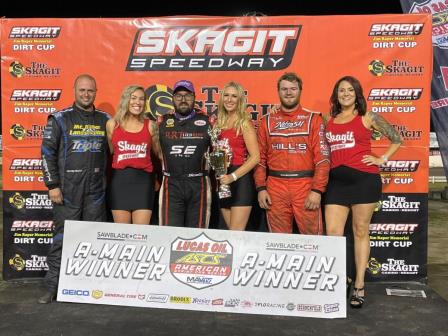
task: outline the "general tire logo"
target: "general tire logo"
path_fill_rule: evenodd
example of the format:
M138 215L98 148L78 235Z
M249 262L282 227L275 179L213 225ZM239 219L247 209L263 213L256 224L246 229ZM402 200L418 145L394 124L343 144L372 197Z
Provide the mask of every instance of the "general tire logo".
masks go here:
M195 26L152 28L144 28L137 31L126 67L126 71L257 71L267 71L285 69L290 65L296 49L301 30L301 25L277 25L273 26L231 26L213 27Z
M196 289L201 289L214 286L225 281L230 275L232 271L233 253L233 246L227 241L216 241L211 239L203 233L196 237L191 239L187 239L178 237L171 245L170 264L170 271L174 278L183 283Z

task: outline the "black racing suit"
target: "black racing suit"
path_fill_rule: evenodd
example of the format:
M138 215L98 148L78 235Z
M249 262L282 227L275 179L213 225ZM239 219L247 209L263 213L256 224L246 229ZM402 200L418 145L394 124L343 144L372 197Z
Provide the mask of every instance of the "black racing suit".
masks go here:
M72 107L49 115L43 138L41 150L44 181L49 190L60 187L63 197L63 204L53 204L53 209L55 228L53 240L47 259L49 270L45 277L45 282L48 288L53 291L57 289L62 249L62 243L65 220L106 221L105 197L106 181L106 171L108 156L108 145L106 131L106 123L110 116L106 113L95 109L91 112L83 110L74 104Z
M178 120L175 115L165 115L159 119L160 144L163 156L163 180L159 195L159 225L207 228L209 223L211 198L210 185L205 155L210 145L210 137L208 133L210 126L209 117L202 113L194 113L190 119Z

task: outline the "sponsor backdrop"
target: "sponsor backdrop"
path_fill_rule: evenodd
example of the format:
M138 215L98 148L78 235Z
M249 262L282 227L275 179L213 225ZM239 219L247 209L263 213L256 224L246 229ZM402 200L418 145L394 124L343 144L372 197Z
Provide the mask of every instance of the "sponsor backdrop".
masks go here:
M2 84L4 220L4 279L43 276L46 265L45 256L51 242L51 205L42 182L40 145L47 114L73 104L73 79L80 73L91 73L98 81L97 107L113 114L123 88L130 84L139 84L147 88L149 111L153 116L166 113L172 103L172 86L178 79L189 79L195 83L197 104L210 115L215 111L220 88L230 80L240 81L245 88L249 105L248 110L254 120L268 112L270 105L277 103L276 81L284 71L295 71L305 80L301 104L315 111L328 112L330 95L335 81L344 75L353 75L362 81L370 110L383 114L404 137L404 147L381 169L384 195L372 222L372 260L368 270L370 280L408 280L423 279L426 275L427 227L427 200L430 85L432 73L431 16L425 13L414 15L390 15L307 17L215 17L108 19L1 19L1 78ZM373 140L374 152L382 154L388 142L376 134Z
M150 226L118 225L103 223L66 221L58 294L58 301L212 311L329 318L346 317L345 278L345 237L335 237L274 234Z
M423 0L425 1L400 0L404 12L409 13L423 13L432 14L432 41L434 57L434 63L431 90L431 117L438 141L443 164L446 176L448 177L448 65L448 6L446 2L441 0Z

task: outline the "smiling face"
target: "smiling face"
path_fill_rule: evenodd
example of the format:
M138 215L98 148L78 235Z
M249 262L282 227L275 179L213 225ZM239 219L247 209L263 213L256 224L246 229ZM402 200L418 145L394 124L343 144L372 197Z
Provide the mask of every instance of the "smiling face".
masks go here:
M339 84L337 93L338 95L338 101L342 108L342 109L346 109L355 105L356 99L356 93L354 87L347 81L343 81Z
M138 89L133 92L130 96L129 104L128 106L128 110L130 114L136 117L143 113L145 105L145 94L142 90Z
M189 114L193 111L195 99L195 94L185 89L179 89L174 93L173 98L174 108L176 112L182 115L187 115Z
M223 93L223 105L227 112L231 113L236 111L238 106L239 101L238 92L236 88L230 86L225 89Z
M293 110L299 104L301 91L299 87L299 83L296 81L280 80L278 92L281 103L284 110Z
M86 77L81 77L76 81L75 86L75 103L83 109L88 110L93 110L93 104L95 100L97 90L96 89L96 82Z

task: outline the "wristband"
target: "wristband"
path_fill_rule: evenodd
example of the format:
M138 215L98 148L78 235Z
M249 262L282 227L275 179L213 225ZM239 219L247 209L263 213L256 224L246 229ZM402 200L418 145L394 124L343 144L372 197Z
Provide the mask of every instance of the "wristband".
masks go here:
M233 176L234 181L237 181L238 178L236 174L234 173L235 172L231 173L232 178Z
M383 160L383 164L388 162L388 157L386 155L382 155L381 157Z

